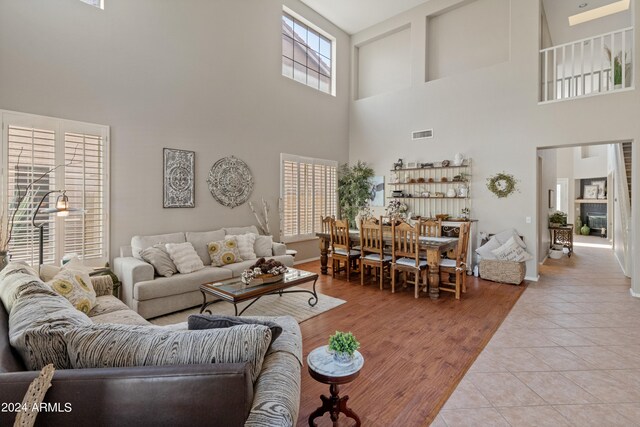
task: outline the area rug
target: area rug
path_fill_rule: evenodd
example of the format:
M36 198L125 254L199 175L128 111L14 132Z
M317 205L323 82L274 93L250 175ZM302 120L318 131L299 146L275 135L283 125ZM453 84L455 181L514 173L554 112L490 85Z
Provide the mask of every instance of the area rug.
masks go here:
M243 313L243 316L281 316L288 315L293 317L300 323L327 311L328 311L347 302L341 299L318 293L318 303L312 307L307 303L311 295L307 293L292 293L281 296L277 295L268 295L261 298ZM201 307L197 307L155 318L150 320L151 323L160 326L165 326L183 322L186 322L189 315L199 313ZM207 308L214 314L234 316L234 305L225 301L222 301L211 305ZM248 301L237 306L239 312L252 301ZM301 290L301 288L294 287L289 290Z

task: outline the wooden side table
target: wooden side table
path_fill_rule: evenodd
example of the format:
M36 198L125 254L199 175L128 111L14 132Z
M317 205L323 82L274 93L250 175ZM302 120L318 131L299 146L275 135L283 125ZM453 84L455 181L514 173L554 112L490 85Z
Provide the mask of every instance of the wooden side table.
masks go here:
M568 224L563 226L557 227L549 227L551 246L556 245L560 245L569 250L568 256L571 257L573 250L573 224Z
M309 417L308 422L310 427L316 427L315 419L329 412L334 427L338 427L338 422L339 414L342 413L349 418L355 419L355 427L361 427L361 422L357 414L347 406L348 396L339 397L339 385L350 383L358 377L364 363L364 359L360 352L356 351L352 363L345 365L339 364L333 359L333 355L329 351L328 346L323 346L315 349L308 354L307 361L308 369L312 378L322 383L330 385L330 397L321 394L322 406L316 409Z

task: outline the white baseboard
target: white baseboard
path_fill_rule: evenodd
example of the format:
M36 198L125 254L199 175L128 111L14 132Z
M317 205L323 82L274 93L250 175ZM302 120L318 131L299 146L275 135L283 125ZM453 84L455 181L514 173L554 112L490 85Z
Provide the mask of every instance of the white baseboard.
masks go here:
M548 255L545 255L544 259L540 262L539 261L539 265L545 264L543 263L548 259Z
M640 298L640 293L638 293L634 292L632 288L630 288L630 293L633 297Z
M534 277L529 276L525 276L525 280L536 282L539 281L540 276L538 275Z
M319 255L318 257L315 257L303 260L296 260L294 261L294 265L296 265L309 262L320 260L320 259Z

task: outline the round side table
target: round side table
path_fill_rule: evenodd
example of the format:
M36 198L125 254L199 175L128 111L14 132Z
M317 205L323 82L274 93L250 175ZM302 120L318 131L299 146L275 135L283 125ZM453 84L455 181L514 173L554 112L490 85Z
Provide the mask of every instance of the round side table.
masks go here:
M339 385L350 383L358 377L364 363L364 359L361 353L356 350L352 363L348 365L344 365L336 363L327 346L322 346L311 351L307 358L308 370L312 378L319 382L330 385L330 397L321 394L322 406L316 409L309 417L309 427L316 427L314 420L329 411L334 427L338 425L339 414L342 413L348 417L354 419L357 427L361 426L361 422L357 414L347 407L348 396L339 397Z

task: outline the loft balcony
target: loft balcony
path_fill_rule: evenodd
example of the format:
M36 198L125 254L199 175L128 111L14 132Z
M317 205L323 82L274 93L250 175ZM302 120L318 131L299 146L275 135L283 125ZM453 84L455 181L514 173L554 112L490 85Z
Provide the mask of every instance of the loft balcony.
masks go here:
M540 102L543 103L621 91L633 88L634 82L633 56L634 52L634 27L629 27L596 36L546 48L540 50L541 77L540 94Z

